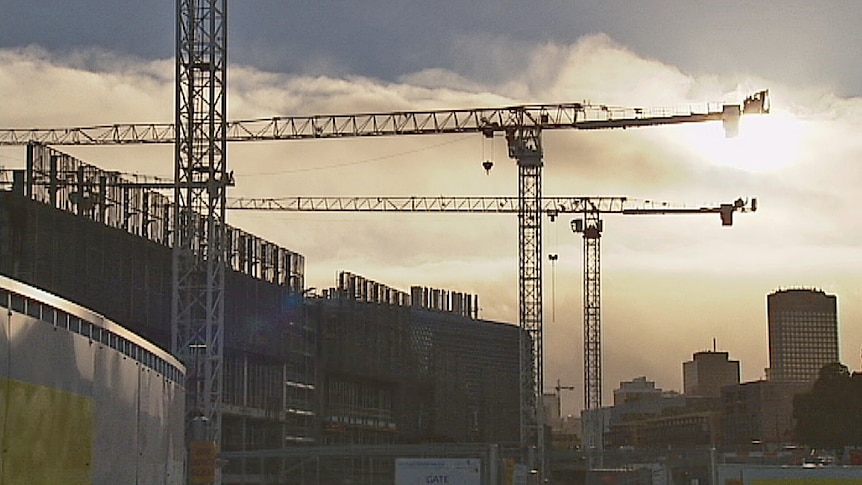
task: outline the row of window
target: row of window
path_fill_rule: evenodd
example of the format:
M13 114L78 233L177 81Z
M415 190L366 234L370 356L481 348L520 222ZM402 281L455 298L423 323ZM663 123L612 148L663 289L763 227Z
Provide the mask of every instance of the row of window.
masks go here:
M82 215L111 227L121 228L131 233L164 245L170 245L170 234L172 230L173 207L168 198L153 190L131 187L110 187L124 180L115 173L105 171L69 155L39 144L29 144L27 158L33 162L28 178L31 182L32 199L44 203L56 202L55 208ZM234 269L259 279L280 284L289 285L298 291L303 287L304 256L227 225L229 251L232 256L229 264ZM94 207L87 209L70 202L72 191L102 192L102 199ZM195 234L204 234L205 218L197 213L190 223L202 226ZM102 177L108 186L100 187ZM51 194L52 186L57 193ZM192 244L203 244L202 240Z
M391 389L333 379L328 382L325 392L330 414L346 414L352 416L362 416L380 418L392 418L393 397Z
M93 323L47 304L32 299L20 294L0 288L0 307L10 309L15 312L27 315L52 325L75 333L114 349L162 375L173 382L184 385L184 375L181 370L164 359L135 343Z
M274 365L247 363L234 359L226 359L224 363L224 373L223 398L225 403L264 409L280 409L292 405L305 408L309 407L313 394L314 386L284 379L288 376L288 367L282 364Z

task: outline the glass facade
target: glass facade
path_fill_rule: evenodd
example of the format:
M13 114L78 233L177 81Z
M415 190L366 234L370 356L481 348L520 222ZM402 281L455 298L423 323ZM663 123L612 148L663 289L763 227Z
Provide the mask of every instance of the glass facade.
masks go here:
M816 379L821 368L825 364L839 362L838 348L837 305L836 297L819 290L794 289L777 291L767 296L770 366L767 372L768 380L785 381L812 381Z

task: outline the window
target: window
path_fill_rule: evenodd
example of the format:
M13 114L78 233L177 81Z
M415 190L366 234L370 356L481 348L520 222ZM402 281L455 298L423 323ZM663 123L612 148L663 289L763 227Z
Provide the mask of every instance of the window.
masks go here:
M80 318L74 316L70 316L69 323L69 330L76 333L80 333L81 331L81 323L82 323Z
M70 315L62 311L58 311L57 313L56 326L68 330L70 323Z
M35 301L27 299L26 302L26 310L27 315L37 319L41 319L41 304Z
M11 309L16 312L23 313L25 312L25 306L26 308L25 300L22 296L12 293L11 296Z

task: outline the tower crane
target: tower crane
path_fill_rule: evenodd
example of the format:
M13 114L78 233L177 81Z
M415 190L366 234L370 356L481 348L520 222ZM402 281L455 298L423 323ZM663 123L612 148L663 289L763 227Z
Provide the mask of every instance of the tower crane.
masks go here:
M583 254L584 262L583 266L584 352L584 409L599 409L602 405L601 341L600 268L600 239L603 228L600 210L596 207L591 207L592 201L588 201L582 211L582 218L571 220L571 227L573 232L582 234L584 246ZM732 203L697 210L679 209L665 211L652 208L634 208L629 210L627 214L682 213L714 212L720 214L722 225L732 225L732 215L734 211L754 211L757 207L755 198L751 200L750 206L746 206L747 202L741 198Z
M52 145L175 144L175 201L174 286L173 351L190 366L191 382L204 382L205 386L195 399L214 429L209 436L218 444L220 436L221 380L225 251L223 227L227 188L232 184L225 159L227 142L348 138L353 137L478 133L490 137L501 132L506 137L509 156L518 164L519 288L519 325L530 338L524 347L522 380L521 445L542 447L541 430L536 413L542 390L542 349L541 190L543 160L542 131L564 129L593 130L721 121L729 137L737 132L740 115L769 113L768 91L757 92L738 104L711 103L683 108L627 108L581 103L522 105L504 107L335 115L289 116L232 121L223 120L225 94L223 26L214 20L220 9L213 7L180 15L176 123L117 124L67 128L0 129L0 145L18 145L34 142ZM214 22L216 32L197 33L220 48L204 49L201 43L182 40L195 29L211 29ZM179 2L181 14L189 3ZM203 360L203 368L189 365Z
M562 386L559 378L554 388L557 402L556 401L557 407L557 414L562 420L561 390L573 391L576 388L573 386Z
M583 218L571 220L572 231L583 234L584 248L583 281L584 409L601 408L602 375L601 368L600 238L603 227L601 214L647 215L664 214L719 214L723 227L732 225L734 212L752 212L757 210L757 199L753 198L749 201L740 198L730 203L692 208L660 202L641 200L624 197L589 197L564 196L539 198L537 208L552 220L562 214L580 214ZM466 213L516 213L520 214L520 197L448 197L444 196L414 197L293 197L271 198L236 198L228 200L227 208L233 210L264 210L294 212L443 212ZM601 429L592 431L591 438L601 440ZM559 381L556 389L559 395Z
M583 367L584 410L596 410L602 408L602 364L601 341L601 302L600 239L603 228L600 211L589 202L583 207L582 218L570 221L573 232L583 234L583 346L584 363ZM644 209L636 208L630 210L628 214L666 214L719 213L723 227L732 225L732 216L735 211L747 212L757 210L757 199L751 199L750 203L740 198L732 203L694 210L680 209L665 211L655 211L651 208ZM603 446L603 422L599 417L593 416L585 421L585 443L600 450Z
M227 0L176 0L176 42L175 123L111 124L70 128L0 129L0 145L21 145L32 142L54 145L174 144L174 212L172 290L172 350L187 366L192 410L199 411L209 424L207 438L219 446L221 439L222 380L226 246L225 222L226 194L232 183L227 166L227 142L460 133L505 134L509 155L518 165L519 275L519 325L530 336L522 357L521 446L537 446L542 454L541 424L537 421L537 406L542 390L541 177L543 162L542 131L556 129L609 129L713 121L722 121L729 136L737 131L740 114L769 113L768 91L752 94L740 104L708 104L703 108L662 109L625 108L585 103L571 103L464 109L361 114L271 117L239 121L227 121Z

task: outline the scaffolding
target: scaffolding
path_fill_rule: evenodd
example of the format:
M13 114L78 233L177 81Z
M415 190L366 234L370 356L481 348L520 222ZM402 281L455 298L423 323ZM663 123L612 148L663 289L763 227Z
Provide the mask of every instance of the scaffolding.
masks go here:
M470 293L415 286L406 292L346 271L339 274L335 285L315 296L303 292L304 257L235 228L228 227L229 260L226 281L222 451L230 456L223 469L225 478L281 476L313 465L322 474L360 477L358 483L380 483L372 479L392 475L383 457L295 458L284 456L261 461L254 452L290 447L339 446L403 446L421 443L446 443L452 446L490 442L517 450L519 443L519 357L523 331L518 326L479 320L478 298ZM163 348L170 348L170 321L172 205L158 190L160 182L131 181L119 173L100 170L69 155L36 143L28 146L26 169L16 171L11 191L0 191L0 271L83 304L125 325Z
M163 348L170 349L172 204L161 191L163 182L135 180L118 173L105 171L67 154L39 144L27 146L25 170L15 170L11 190L0 190L0 272L73 300L119 322ZM304 264L303 256L236 228L227 226L229 253L226 276L225 329L225 429L225 450L243 451L314 442L316 431L315 357L317 342L315 330L308 325L303 302Z
M82 161L70 155L37 143L29 143L26 152L26 167L19 178L21 186L13 182L13 189L28 198L61 210L126 232L167 247L171 246L174 220L172 203L169 197L158 191L171 189L174 184L133 177L114 171L106 171ZM304 284L304 256L226 224L228 244L228 267L232 270L266 282L287 286L292 291L301 292ZM198 219L200 225L204 219Z

